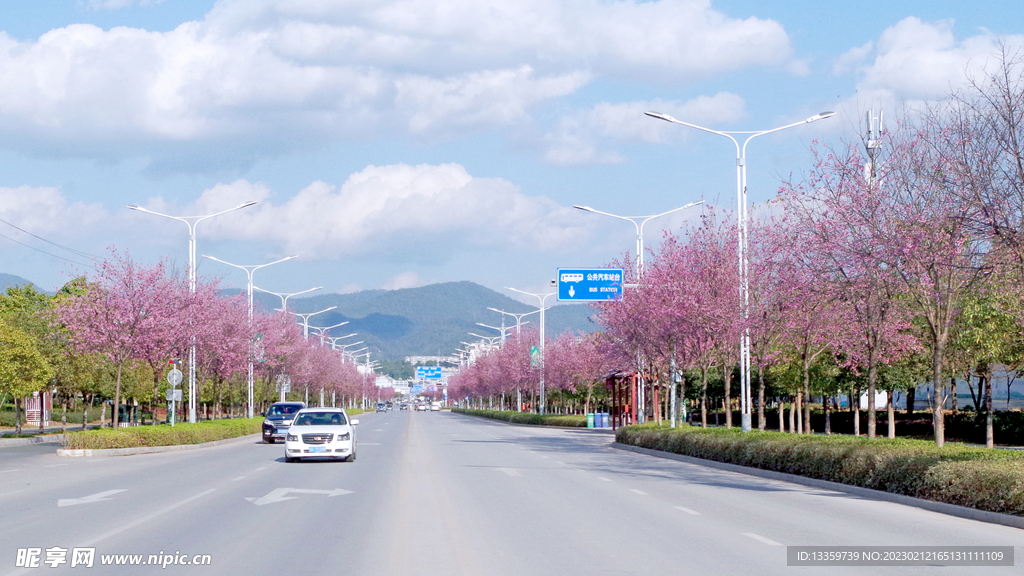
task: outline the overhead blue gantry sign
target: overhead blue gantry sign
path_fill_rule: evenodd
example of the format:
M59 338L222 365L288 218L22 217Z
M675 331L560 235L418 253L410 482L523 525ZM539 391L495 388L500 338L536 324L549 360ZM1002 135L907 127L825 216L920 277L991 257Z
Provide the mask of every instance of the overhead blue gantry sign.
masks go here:
M585 302L604 301L621 299L623 294L623 269L571 269L559 268L558 273L558 301Z
M442 379L442 368L438 366L421 366L416 368L416 379L421 380L437 380Z

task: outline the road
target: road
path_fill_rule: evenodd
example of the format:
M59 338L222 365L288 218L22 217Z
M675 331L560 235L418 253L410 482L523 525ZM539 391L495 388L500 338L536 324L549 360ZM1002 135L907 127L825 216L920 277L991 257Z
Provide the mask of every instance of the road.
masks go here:
M595 432L521 427L449 413L391 413L359 415L357 462L283 462L283 447L252 440L191 451L112 458L60 458L51 444L0 449L0 574L218 574L499 575L850 574L1011 574L1019 567L940 568L936 567L786 567L786 545L1014 546L1022 541L1022 530L952 517L920 509L612 449L610 435ZM63 565L16 568L18 548L95 548L94 567ZM117 555L168 558L209 555L209 565L101 565L101 558Z

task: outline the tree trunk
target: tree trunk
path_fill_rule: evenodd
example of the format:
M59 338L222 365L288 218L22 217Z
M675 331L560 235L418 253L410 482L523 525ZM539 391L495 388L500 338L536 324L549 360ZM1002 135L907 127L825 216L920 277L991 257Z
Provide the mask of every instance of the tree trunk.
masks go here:
M62 435L67 433L67 413L68 405L67 398L62 396L61 402L62 412L61 419Z
M994 448L993 406L992 405L992 372L987 367L985 376L984 393L985 422L986 448Z
M831 435L831 426L830 421L831 409L828 395L823 396L824 424L824 433L827 435Z
M869 358L867 403L868 417L867 428L868 426L867 434L868 438L876 438L877 420L875 398L877 382L877 364L874 358L875 354L874 349L869 352Z
M120 395L121 387L122 365L120 363L117 367L115 389L114 403L112 409L112 429L118 429L119 417Z
M855 387L854 392L851 396L851 406L853 413L853 427L855 436L860 436L861 433L860 426L860 389Z
M727 367L723 364L724 390L725 424L726 428L732 428L731 383L732 371L730 370L726 373Z
M707 371L703 366L701 369L702 380L701 385L701 397L700 401L701 419L701 424L702 428L707 428Z
M789 416L789 427L790 433L797 433L796 420L796 415L798 404L798 396L793 399L790 405Z
M22 431L21 424L21 398L16 396L14 399L14 404L15 412L14 410L15 422L15 434L20 435Z
M40 410L39 415L39 434L42 435L45 430L44 426L45 422L45 390L41 390L39 393Z
M942 368L944 357L944 344L935 341L933 353L933 372L932 376L933 390L933 427L936 446L940 447L944 446L945 441L944 428L944 419L942 389Z
M763 377L763 369L758 369L758 408L757 412L758 418L758 430L763 433L766 429L765 412L765 383Z
M783 400L778 403L778 409L779 433L785 433L785 424L786 404Z

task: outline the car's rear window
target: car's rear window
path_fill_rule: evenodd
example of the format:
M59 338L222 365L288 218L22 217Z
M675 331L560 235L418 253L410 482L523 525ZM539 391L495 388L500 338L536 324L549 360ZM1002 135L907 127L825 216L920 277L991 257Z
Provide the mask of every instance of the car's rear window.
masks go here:
M343 425L347 423L344 413L334 412L306 412L301 415L295 420L294 425L303 426L326 425Z

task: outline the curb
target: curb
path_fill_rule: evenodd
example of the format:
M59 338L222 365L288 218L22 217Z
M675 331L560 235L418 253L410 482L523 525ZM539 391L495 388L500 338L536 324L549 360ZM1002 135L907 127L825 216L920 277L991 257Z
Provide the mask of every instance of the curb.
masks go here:
M64 440L64 434L48 434L50 435L37 436L26 438L14 438L0 439L0 448L5 447L44 443L58 443Z
M890 502L924 509L952 516L1022 529L1024 529L1024 517L982 510L856 486L780 472L708 460L614 442L612 448L738 473L856 495L865 498Z
M260 433L199 444L125 448L105 449L57 449L57 456L62 457L108 457L169 452L193 450L240 442L246 440L251 440L257 437L262 437Z
M476 418L508 425L530 427L541 429L551 429L575 431L584 431L590 433L603 433L614 434L615 430L610 427L604 428L573 427L563 426L557 426L541 424L532 424L507 421L480 415L472 414L468 414L460 412L452 412L452 414Z

